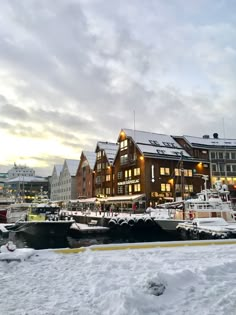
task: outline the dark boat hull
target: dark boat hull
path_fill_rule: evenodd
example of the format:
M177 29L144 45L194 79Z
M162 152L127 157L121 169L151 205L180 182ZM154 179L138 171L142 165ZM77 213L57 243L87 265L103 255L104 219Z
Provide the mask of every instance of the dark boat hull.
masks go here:
M73 221L39 221L41 222L33 221L25 221L23 222L19 222L9 228L9 230L13 231L14 232L18 232L33 236L43 237L47 236L52 237L65 237L67 236Z

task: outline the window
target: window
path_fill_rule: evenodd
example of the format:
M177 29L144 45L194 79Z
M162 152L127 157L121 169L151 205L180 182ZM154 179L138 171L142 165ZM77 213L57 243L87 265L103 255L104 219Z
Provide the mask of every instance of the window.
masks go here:
M184 185L185 192L193 192L193 185Z
M220 159L224 159L224 155L223 152L218 152L218 158Z
M149 140L150 144L154 146L159 146L161 145L157 142L159 141L153 140Z
M132 170L131 169L129 170L125 170L125 179L131 179L132 174Z
M230 153L228 152L225 153L225 157L228 161L230 158Z
M171 191L171 185L170 184L166 184L162 183L161 186L161 191L164 192L166 191L169 192Z
M227 164L226 167L227 172L231 172L231 165Z
M120 149L121 151L127 149L128 145L128 140L127 139L120 142Z
M235 152L231 152L231 159L234 160L236 159L236 153Z
M236 164L232 164L231 167L232 165L232 172L236 172Z
M128 154L124 154L126 155L121 155L120 158L120 164L123 165L127 163L128 161Z
M212 152L210 153L211 159L216 159L216 152Z
M101 171L101 163L98 163L97 166L97 171Z
M128 185L129 194L130 193L132 193L132 185Z
M141 189L141 185L139 184L135 184L134 187L134 192L139 192Z
M192 177L193 176L193 172L192 169L184 169L184 176L187 177ZM181 176L181 169L175 169L175 176Z
M107 174L106 177L106 181L110 181L110 174Z
M163 175L170 175L170 169L168 168L161 167L160 170L160 174Z
M123 194L123 186L119 185L118 188L118 194Z
M224 172L225 170L225 165L220 163L218 166L219 170L219 172Z
M193 175L192 174L192 170L190 169L184 169L184 176L188 177L192 177Z
M175 176L181 176L181 170L179 169L175 169Z
M134 171L134 176L136 176L140 175L140 168L135 168Z
M96 156L97 154L97 158L98 160L101 159L102 153L101 155L101 151L97 152Z
M106 191L106 195L110 195L110 188L106 188L105 193Z
M216 164L212 164L212 172L217 172L217 165Z
M122 171L119 171L117 174L117 178L120 179L124 178L123 177Z

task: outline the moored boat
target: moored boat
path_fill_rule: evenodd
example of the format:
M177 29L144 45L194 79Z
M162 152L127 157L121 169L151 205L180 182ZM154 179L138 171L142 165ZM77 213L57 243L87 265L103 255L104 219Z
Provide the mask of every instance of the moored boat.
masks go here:
M193 219L192 221L188 221L178 224L176 228L180 236L183 240L206 239L217 239L236 238L236 222L232 223L228 223L222 218L201 218L199 219Z
M165 209L168 214L168 218L159 218L158 216L154 219L159 226L164 230L170 232L176 232L177 225L186 221L201 218L222 218L228 222L235 222L236 214L232 207L232 204L229 198L229 192L224 186L224 189L218 189L214 188L210 189L206 189L206 183L205 185L205 189L198 193L196 198L193 198L176 202L163 204L161 210ZM155 211L159 211L156 208Z
M59 212L60 208L56 205L44 204L31 204L27 214L25 220L21 220L17 221L14 225L8 227L8 229L15 232L19 232L33 236L41 237L39 236L48 237L66 237L72 224L75 221L71 218L61 219L59 216Z

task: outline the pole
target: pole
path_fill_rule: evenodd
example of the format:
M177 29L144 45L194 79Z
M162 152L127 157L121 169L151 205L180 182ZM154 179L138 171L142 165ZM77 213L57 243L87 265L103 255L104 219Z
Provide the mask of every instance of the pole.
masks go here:
M183 152L181 151L180 169L181 171L181 195L183 203L183 220L185 220L185 212L184 197L184 174L183 159Z

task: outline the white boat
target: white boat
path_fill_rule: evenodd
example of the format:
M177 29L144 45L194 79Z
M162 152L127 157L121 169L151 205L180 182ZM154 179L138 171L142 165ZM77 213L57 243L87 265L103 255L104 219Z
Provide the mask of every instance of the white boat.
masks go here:
M165 219L158 218L158 216L154 219L159 226L164 230L170 232L175 232L178 224L186 221L187 220L192 220L198 218L222 218L228 222L235 222L236 214L232 207L231 201L229 199L229 192L226 187L219 189L214 188L210 189L206 189L206 180L205 182L205 189L198 193L196 198L194 198L177 202L162 204L162 210L163 208L169 213L169 217ZM159 209L155 209L156 213Z
M6 216L7 220L7 223L14 223L18 221L19 220L24 220L30 206L30 204L28 203L13 203L7 207L7 212Z
M180 236L183 240L210 239L217 239L236 238L236 222L231 223L227 222L222 218L201 218L199 219L194 219L191 221L187 221L178 224L176 228Z

